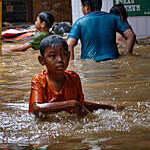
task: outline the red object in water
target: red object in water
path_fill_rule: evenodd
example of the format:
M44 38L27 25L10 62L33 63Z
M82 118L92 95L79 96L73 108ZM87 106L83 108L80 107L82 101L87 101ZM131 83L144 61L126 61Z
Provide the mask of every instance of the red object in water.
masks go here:
M26 38L29 37L33 36L33 33L31 32L27 32L29 33L25 33L14 38L12 39L17 40L21 40Z
M4 31L2 31L2 38L9 38L16 37L23 34L28 32L28 30L24 30L14 29L8 29Z
M2 39L5 41L17 41L26 40L32 38L32 36L33 36L35 31L33 30L27 30L21 29L15 28L17 29L6 29L6 30L2 32Z

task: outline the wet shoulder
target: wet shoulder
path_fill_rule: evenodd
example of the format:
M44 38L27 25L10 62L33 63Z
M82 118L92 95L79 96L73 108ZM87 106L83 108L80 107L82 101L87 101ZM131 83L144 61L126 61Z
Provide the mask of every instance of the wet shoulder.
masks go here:
M75 72L70 70L66 70L65 73L65 75L69 78L75 79L79 79L79 75Z
M119 23L121 19L119 18L121 17L111 13L107 13L107 17L103 18L108 21L111 26L114 27L118 21Z
M120 16L110 13L108 13L109 18L111 18L115 20L121 20Z
M37 83L37 82L42 84L45 83L46 79L46 70L43 70L39 72L39 73L34 75L32 79L32 82Z

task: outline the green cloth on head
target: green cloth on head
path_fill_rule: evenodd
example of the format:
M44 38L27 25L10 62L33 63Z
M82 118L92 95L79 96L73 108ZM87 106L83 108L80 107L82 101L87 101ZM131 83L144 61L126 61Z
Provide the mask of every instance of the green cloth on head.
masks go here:
M43 31L45 32L40 32L35 35L31 41L28 42L31 44L32 44L32 48L35 50L39 50L40 48L40 44L41 40L48 36L50 33L47 31Z

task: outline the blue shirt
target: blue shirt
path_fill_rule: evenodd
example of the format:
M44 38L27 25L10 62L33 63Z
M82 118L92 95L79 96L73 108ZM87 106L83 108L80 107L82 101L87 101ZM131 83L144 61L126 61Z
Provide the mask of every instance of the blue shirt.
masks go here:
M99 11L95 11L97 12L92 12L78 19L74 24L69 34L69 37L67 38L74 38L78 40L79 38L81 41L82 46L81 49L81 59L91 59L95 61L99 61L117 58L119 55L116 43L116 32L122 33L126 30L129 29L129 26L120 19L120 17L113 14L111 14Z

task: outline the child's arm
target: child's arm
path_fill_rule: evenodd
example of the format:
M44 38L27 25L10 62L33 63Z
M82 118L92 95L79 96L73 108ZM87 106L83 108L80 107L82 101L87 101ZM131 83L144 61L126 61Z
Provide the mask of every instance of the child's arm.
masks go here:
M85 107L90 111L99 110L97 109L102 109L115 110L115 107L110 105L101 104L90 102L85 102Z
M33 44L28 43L25 43L25 44L12 48L11 48L6 51L15 52L25 51L33 46L31 45Z
M90 111L92 111L100 109L105 109L117 111L118 109L118 111L124 109L124 107L122 106L115 106L103 104L100 104L92 102L85 102L85 107Z
M78 107L80 107L80 103L78 101L74 100L70 100L66 101L58 102L48 103L44 103L42 104L38 103L34 103L32 106L32 110L34 114L37 114L38 112L47 113L51 113L63 111L67 109L71 109L73 110L77 108Z
M100 109L104 109L113 110L120 110L124 108L122 106L118 106L116 107L111 105L101 104L96 103L92 102L85 102L85 107L90 111L92 111Z
M70 100L68 101L58 102L48 103L44 103L42 104L38 103L34 103L32 107L32 109L33 113L37 116L39 116L39 113L41 113L45 115L47 114L54 113L55 113L66 110L67 109L73 109L71 110L79 116L77 117L86 116L89 111L92 112L95 110L102 109L112 110L117 111L124 109L124 107L122 106L117 106L117 107L110 105L94 103L95 102L85 102L85 106L81 107L80 103L78 101L74 100Z

